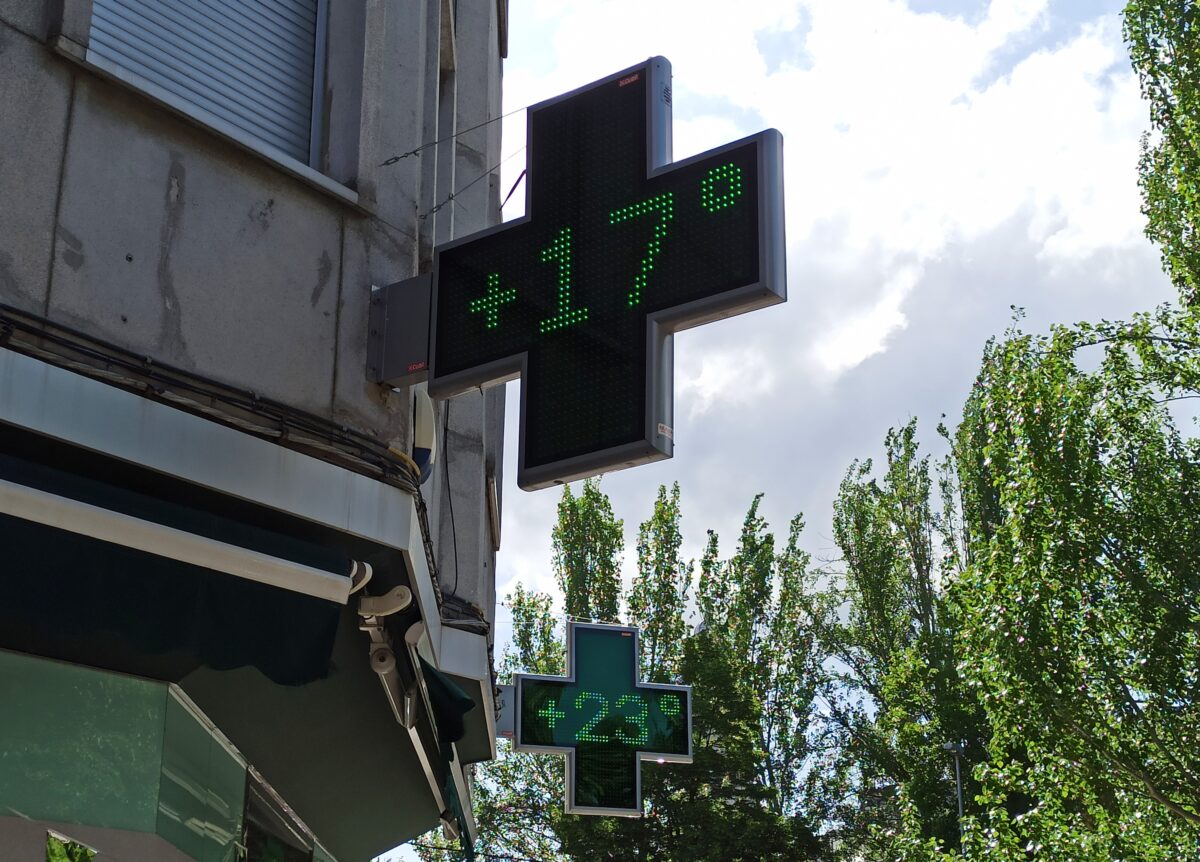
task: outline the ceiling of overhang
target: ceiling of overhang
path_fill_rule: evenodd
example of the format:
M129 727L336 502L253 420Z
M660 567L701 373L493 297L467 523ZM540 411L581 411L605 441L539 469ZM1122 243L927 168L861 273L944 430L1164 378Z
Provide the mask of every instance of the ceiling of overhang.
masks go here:
M181 687L286 801L339 862L364 862L438 825L439 814L408 734L394 719L376 675L368 664L367 639L358 629L358 619L349 608L342 615L334 650L332 671L327 679L297 687L277 686L252 668L220 673L203 667L185 676Z

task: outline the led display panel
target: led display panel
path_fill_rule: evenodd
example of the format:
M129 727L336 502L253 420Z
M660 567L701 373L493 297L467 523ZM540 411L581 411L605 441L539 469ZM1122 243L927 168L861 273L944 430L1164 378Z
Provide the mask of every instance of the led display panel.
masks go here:
M518 483L527 490L671 455L671 334L679 329L784 300L781 138L773 129L678 163L670 163L670 68L663 58L656 59L529 110L526 217L436 249L432 319L430 392L441 397L522 375L521 443Z
M691 762L691 689L687 686L639 683L637 630L625 627L570 623L568 633L568 678L517 674L517 749L567 754L566 809L572 813L639 816L641 812L640 771L642 760Z

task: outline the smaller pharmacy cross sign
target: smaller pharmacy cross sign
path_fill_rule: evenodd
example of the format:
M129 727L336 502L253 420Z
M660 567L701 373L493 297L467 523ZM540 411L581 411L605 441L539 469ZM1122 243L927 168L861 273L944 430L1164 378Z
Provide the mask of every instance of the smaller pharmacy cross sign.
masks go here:
M518 750L566 754L566 809L567 813L640 817L643 811L641 792L641 761L690 763L692 759L691 736L691 686L638 682L638 629L629 627L569 622L567 634L567 677L516 674L516 727L514 747Z

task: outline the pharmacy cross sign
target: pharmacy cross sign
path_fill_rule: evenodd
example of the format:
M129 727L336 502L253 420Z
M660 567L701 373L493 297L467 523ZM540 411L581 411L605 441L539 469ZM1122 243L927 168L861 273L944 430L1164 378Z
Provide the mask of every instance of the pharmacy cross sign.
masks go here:
M772 129L677 163L671 163L670 66L664 58L655 59L528 110L526 216L436 248L434 262L429 392L441 398L522 376L518 485L529 490L673 455L673 332L785 300L785 281L781 135Z
M638 683L638 632L636 628L570 622L568 626L567 677L515 674L516 709L515 748L519 750L566 754L566 810L570 813L641 817L641 761L691 763L691 686Z

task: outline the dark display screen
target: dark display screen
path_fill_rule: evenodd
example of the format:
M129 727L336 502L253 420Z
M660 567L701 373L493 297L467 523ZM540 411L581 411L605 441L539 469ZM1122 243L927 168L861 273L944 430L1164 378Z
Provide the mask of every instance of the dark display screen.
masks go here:
M589 88L571 97L530 110L528 220L438 251L434 344L434 381L527 353L522 469L532 469L646 439L647 316L760 281L759 169L760 147L757 138L647 178L648 119L654 95L646 91L650 77L643 69Z
M574 681L522 677L518 744L530 748L561 748L574 750L573 801L574 807L638 810L638 756L684 758L690 754L690 691L684 687L656 687L637 684L635 637L630 629L578 628L574 631Z

